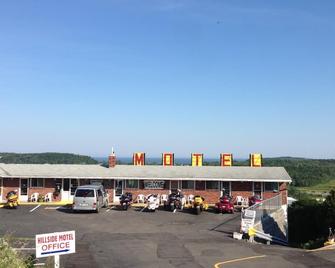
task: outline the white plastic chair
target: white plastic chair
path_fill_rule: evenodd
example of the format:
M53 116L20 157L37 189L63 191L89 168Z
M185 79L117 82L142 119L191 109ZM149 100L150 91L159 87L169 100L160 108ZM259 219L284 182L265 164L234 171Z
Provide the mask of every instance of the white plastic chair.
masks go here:
M30 200L32 201L30 202L37 202L38 201L39 193L33 193L31 196Z
M160 203L163 204L168 201L168 195L164 194L162 194L160 198Z
M182 207L185 206L186 202L187 202L187 198L185 197L184 197L181 199Z
M139 194L137 197L137 203L145 203L145 196L143 194Z
M244 200L245 199L241 196L236 196L236 204L240 206L243 204Z
M190 194L192 195L188 195L187 198L187 203L191 204L192 203L194 199L194 195Z
M52 202L52 193L50 192L46 194L44 198L44 201L47 202Z
M160 203L161 195L159 194L157 194L156 199L156 203L159 207Z

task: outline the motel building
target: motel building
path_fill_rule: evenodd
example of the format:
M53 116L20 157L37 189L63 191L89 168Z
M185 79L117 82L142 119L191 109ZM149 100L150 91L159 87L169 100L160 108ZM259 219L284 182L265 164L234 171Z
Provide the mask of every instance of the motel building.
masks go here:
M203 154L195 153L191 155L191 164L187 166L174 166L174 153L162 153L162 165L146 165L145 158L145 153L133 153L133 165L116 165L116 157L114 153L109 156L109 168L98 165L46 164L0 164L0 200L4 202L9 191L18 190L20 202L31 202L36 195L49 196L51 202L72 202L75 190L79 185L96 184L102 184L109 194L109 201L117 203L121 195L126 192L131 192L135 201L138 194L168 194L177 189L181 189L184 195L194 195L198 194L204 197L207 203L212 204L218 201L219 197L225 194L247 198L257 194L265 199L281 194L283 205L287 204L287 186L292 180L283 167L262 167L262 154L250 154L250 166L233 166L233 155L226 153L220 155L220 166L203 166Z

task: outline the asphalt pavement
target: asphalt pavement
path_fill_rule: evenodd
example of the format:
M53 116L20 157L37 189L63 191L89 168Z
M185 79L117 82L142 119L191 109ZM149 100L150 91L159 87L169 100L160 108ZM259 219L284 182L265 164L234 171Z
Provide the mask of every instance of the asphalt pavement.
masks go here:
M187 211L174 213L161 210L154 212L142 212L138 209L131 208L127 211L121 211L116 208L101 210L100 214L92 213L73 213L68 209L43 206L39 207L34 210L35 206L21 206L18 210L0 209L0 235L10 234L21 239L28 239L32 248L35 234L72 230L76 231L76 254L60 256L61 267L156 267L168 268L179 267L213 267L217 268L224 267L290 267L335 267L335 250L308 252L304 250L272 245L254 244L244 241L233 240L231 233L239 229L240 219L240 214L216 214L212 212L204 212L200 215L195 215Z

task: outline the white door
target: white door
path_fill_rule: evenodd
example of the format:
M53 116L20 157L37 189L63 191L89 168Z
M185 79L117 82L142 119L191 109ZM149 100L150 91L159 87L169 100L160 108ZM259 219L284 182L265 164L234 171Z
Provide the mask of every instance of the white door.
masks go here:
M74 194L75 191L78 186L78 179L63 179L63 182L61 194L61 200L67 202L73 202L73 198Z
M62 183L61 196L61 200L64 201L69 201L70 197L70 179L63 179Z
M114 202L119 202L119 199L122 194L123 194L124 184L124 180L115 180L114 195Z
M19 200L23 202L27 202L28 200L28 184L29 180L27 179L22 179L21 177L20 182L19 199Z

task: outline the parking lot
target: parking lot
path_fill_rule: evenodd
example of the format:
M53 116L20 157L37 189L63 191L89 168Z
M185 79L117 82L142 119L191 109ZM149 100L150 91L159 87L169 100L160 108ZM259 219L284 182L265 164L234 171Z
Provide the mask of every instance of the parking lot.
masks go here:
M76 230L77 254L61 256L61 267L181 267L258 267L262 265L268 267L287 267L334 267L335 263L334 250L310 252L286 247L257 244L251 244L244 241L232 240L231 233L239 228L239 213L222 215L211 212L204 212L200 215L195 215L187 211L174 213L161 210L154 212L142 212L138 209L132 208L127 211L121 211L115 208L103 209L99 214L93 213L73 213L68 209L44 206L21 206L16 210L0 209L0 234L10 233L15 237L33 239L35 234L61 231ZM34 246L32 239L29 246Z

